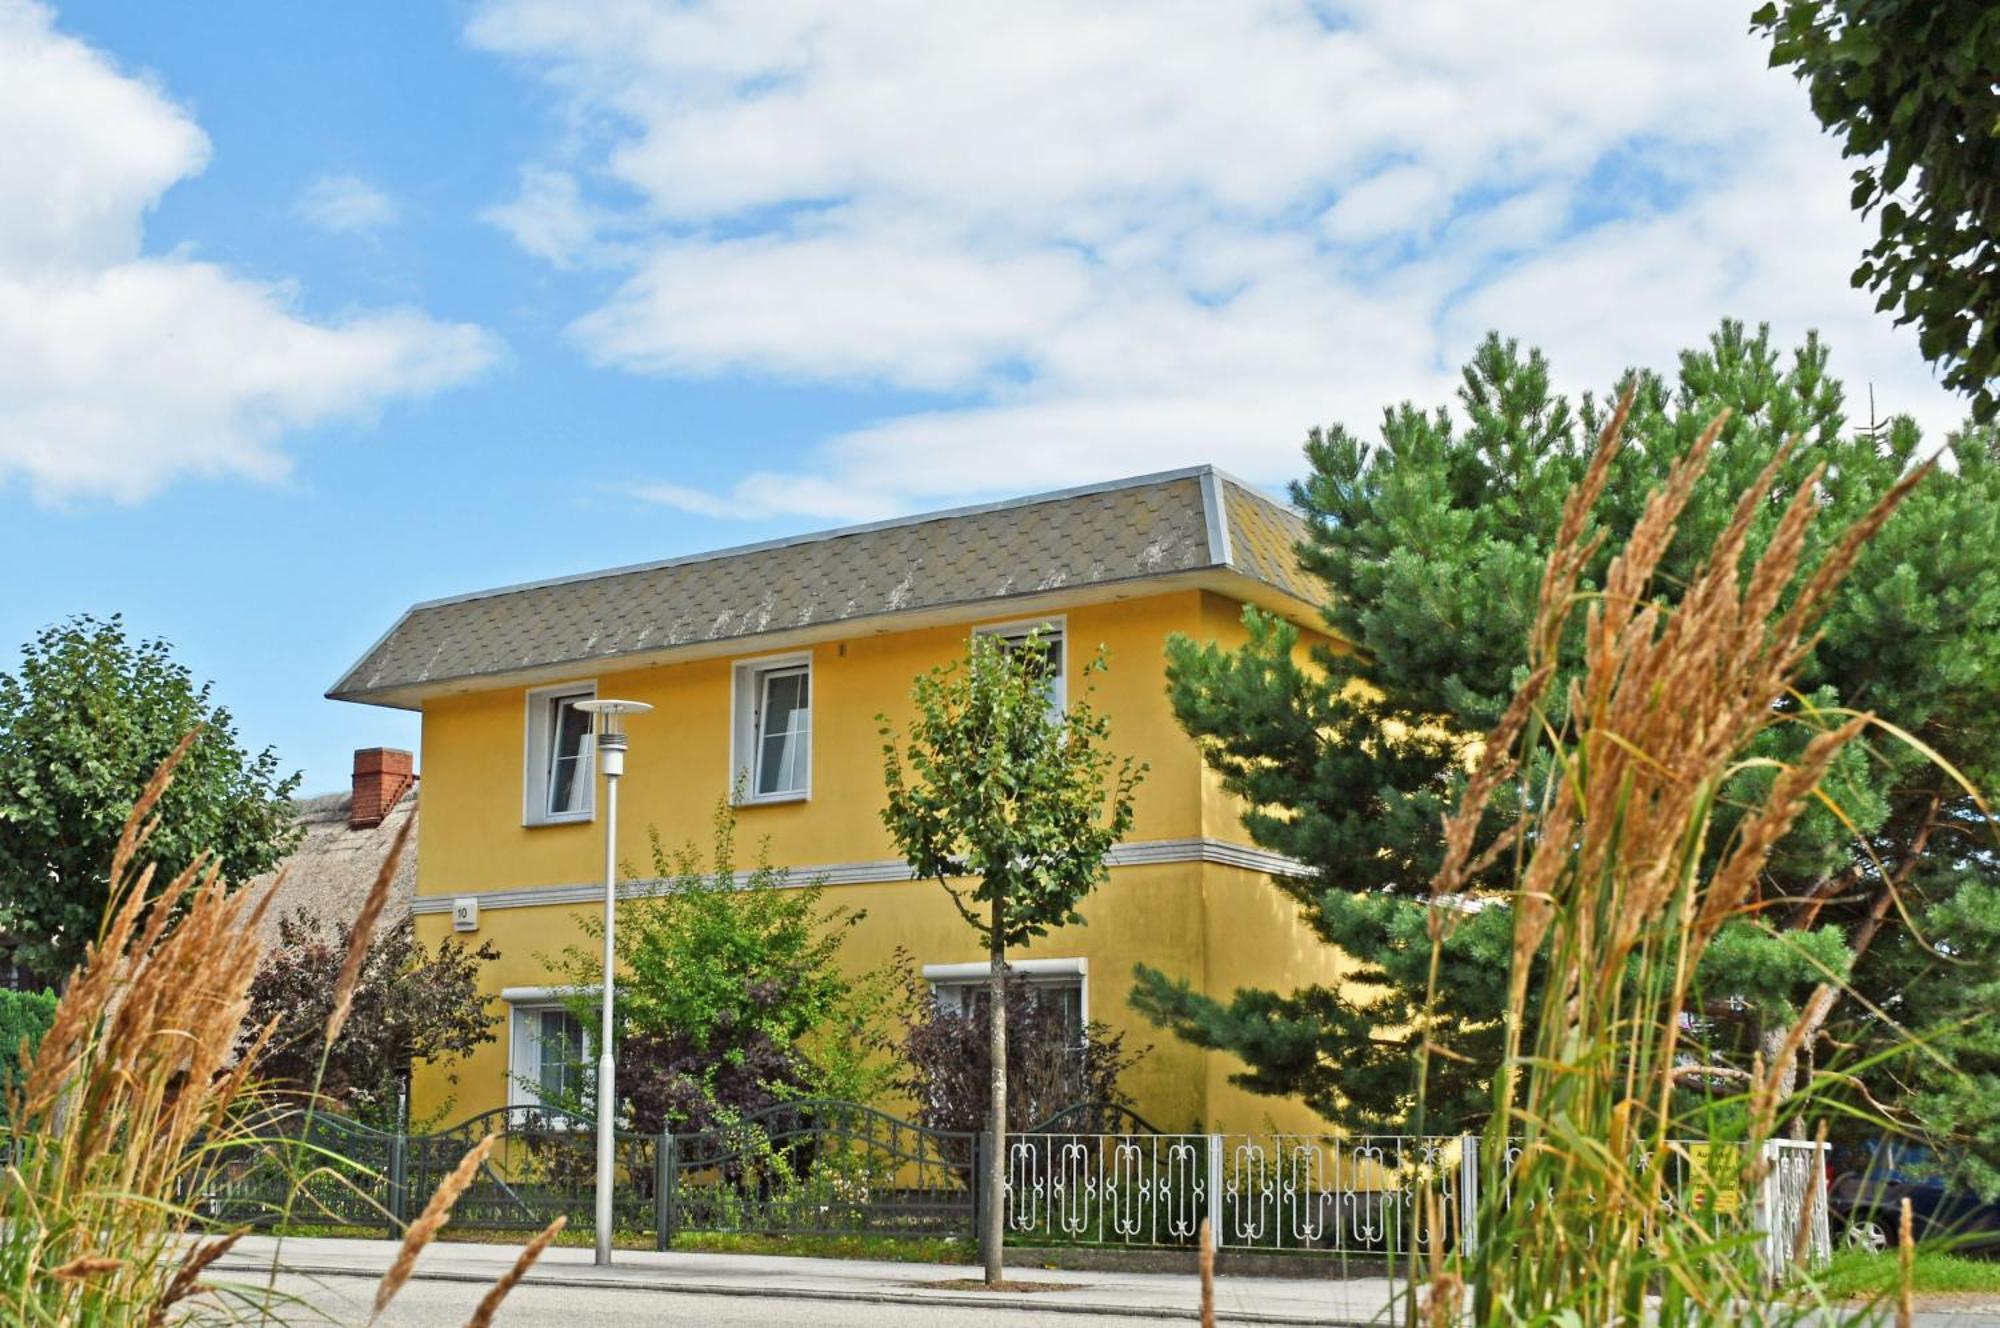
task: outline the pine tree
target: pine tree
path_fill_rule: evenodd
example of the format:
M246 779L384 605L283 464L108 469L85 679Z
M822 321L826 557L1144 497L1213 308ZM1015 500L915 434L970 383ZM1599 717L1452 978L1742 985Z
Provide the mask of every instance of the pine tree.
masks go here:
M1193 1043L1235 1052L1248 1066L1238 1081L1258 1092L1299 1095L1328 1118L1356 1127L1395 1128L1410 1121L1416 1040L1432 1036L1427 1128L1469 1127L1488 1110L1507 979L1509 918L1496 900L1511 863L1476 884L1444 949L1435 1023L1418 1026L1433 957L1422 901L1442 851L1441 815L1454 801L1472 741L1491 726L1519 680L1527 623L1564 496L1581 471L1608 403L1555 394L1543 356L1491 335L1465 369L1456 409L1392 408L1374 445L1341 427L1312 431L1293 501L1309 518L1300 559L1326 584L1325 627L1333 642L1296 664L1297 627L1252 610L1247 645L1231 650L1179 638L1169 644L1169 690L1177 716L1248 811L1251 838L1314 867L1311 879L1277 880L1319 935L1356 961L1342 986L1208 998L1170 974L1142 968L1134 1004ZM1843 757L1828 781L1838 806L1814 806L1781 845L1762 884L1763 911L1718 940L1700 974L1714 1036L1743 1067L1808 1022L1799 1068L1869 1067L1852 1082L1962 1143L1986 1132L2000 1151L2000 1077L1979 1088L1932 1057L1869 1063L1896 1021L1962 1040L1962 1061L2000 1070L2000 1032L1966 1018L2000 983L2000 870L1986 813L1918 744L1926 745L1974 786L1993 788L2000 773L2000 441L1985 427L1948 438L1945 463L1869 547L1830 612L1801 689L1759 756L1794 753L1837 707L1871 710L1909 734L1908 742L1883 729ZM1791 437L1798 440L1774 487L1789 493L1822 464L1820 533L1841 530L1927 449L1908 418L1857 426L1816 338L1784 357L1767 334L1726 322L1703 348L1682 353L1677 375L1635 372L1629 439L1599 513L1612 530L1626 529L1667 466L1721 409L1734 412L1652 592L1669 606L1727 520L1729 505ZM1813 1003L1822 979L1852 976L1854 996ZM1773 775L1754 763L1735 776L1747 796ZM1770 536L1775 505L1754 537L1750 562ZM1512 813L1501 797L1486 834ZM1535 770L1512 795L1534 796Z

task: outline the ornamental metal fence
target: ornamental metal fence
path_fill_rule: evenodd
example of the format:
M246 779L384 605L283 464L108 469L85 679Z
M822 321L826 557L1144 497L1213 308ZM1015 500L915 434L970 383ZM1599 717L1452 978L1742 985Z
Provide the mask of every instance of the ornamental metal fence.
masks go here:
M1193 1246L1206 1218L1216 1248L1394 1257L1412 1251L1461 1247L1476 1218L1476 1145L1461 1137L1035 1132L1007 1139L1005 1230L1015 1239L1086 1245Z
M1206 1220L1216 1249L1396 1259L1411 1253L1472 1250L1479 1238L1482 1171L1477 1137L1161 1132L1123 1107L1084 1103L1005 1140L1001 1193L985 1194L988 1138L966 1131L933 1129L853 1102L788 1102L702 1132L615 1134L614 1218L617 1234L665 1250L683 1233L976 1238L983 1204L998 1201L1008 1241L1026 1245L1193 1248ZM467 1152L489 1133L496 1143L454 1210L455 1227L531 1233L562 1214L575 1232L594 1227L595 1139L592 1121L560 1110L511 1106L427 1135L386 1132L323 1113L272 1118L249 1139L206 1152L183 1197L193 1211L213 1223L375 1229L397 1235ZM1663 1213L1690 1212L1749 1233L1770 1269L1831 1257L1823 1145L1773 1140L1755 1166L1737 1145L1678 1143L1663 1156L1671 1171L1657 1186ZM1503 1204L1593 1204L1593 1195L1527 1191L1511 1181L1522 1150L1515 1144L1502 1156Z
M1477 1136L1120 1133L1037 1130L1007 1139L1005 1228L1013 1240L1100 1246L1193 1246L1206 1219L1216 1249L1375 1257L1390 1262L1410 1253L1470 1250L1477 1243L1483 1181ZM1682 1213L1723 1232L1732 1224L1757 1238L1765 1267L1781 1271L1802 1256L1822 1265L1831 1256L1823 1144L1773 1140L1755 1167L1740 1146L1687 1140L1665 1152L1659 1190L1662 1218ZM1504 1205L1595 1204L1594 1195L1526 1191L1511 1183L1522 1149L1515 1144L1503 1155Z

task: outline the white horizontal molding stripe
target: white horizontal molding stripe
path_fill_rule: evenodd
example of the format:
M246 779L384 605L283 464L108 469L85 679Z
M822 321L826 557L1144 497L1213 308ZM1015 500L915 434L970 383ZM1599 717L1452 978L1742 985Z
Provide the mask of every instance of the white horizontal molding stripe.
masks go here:
M1111 868L1192 863L1206 863L1289 877L1308 877L1313 870L1297 860L1270 850L1203 837L1121 843L1107 853L1107 863ZM584 904L602 901L604 890L602 882L522 887L448 895L419 896L411 901L410 912L415 915L450 914L455 898L475 897L481 910ZM896 859L788 868L787 884L798 888L818 883L830 886L904 882L915 879L907 862ZM619 889L622 898L641 898L664 893L669 883L660 877L621 881ZM747 885L753 873L741 870L735 874L738 885Z

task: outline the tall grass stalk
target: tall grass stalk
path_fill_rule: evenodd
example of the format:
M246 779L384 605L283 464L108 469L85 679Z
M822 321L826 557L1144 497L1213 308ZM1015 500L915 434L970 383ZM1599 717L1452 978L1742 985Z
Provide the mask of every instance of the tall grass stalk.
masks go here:
M1868 726L1871 716L1824 717L1785 706L1825 606L1862 547L1924 474L1912 471L1808 567L1805 560L1820 471L1784 500L1771 539L1753 563L1746 554L1753 523L1772 506L1782 451L1743 495L1703 567L1670 610L1652 598L1653 577L1725 420L1717 419L1670 470L1609 565L1601 593L1581 596L1578 583L1604 540L1590 520L1620 445L1628 400L1611 416L1587 474L1571 496L1541 587L1523 685L1485 744L1447 831L1431 916L1434 946L1462 915L1463 883L1509 853L1516 865L1507 1046L1481 1155L1484 1204L1475 1252L1461 1266L1412 1270L1429 1287L1410 1315L1444 1323L1465 1279L1478 1325L1772 1323L1806 1318L1811 1294L1774 1290L1759 1266L1750 1221L1761 1144L1812 1111L1817 1081L1783 1094L1776 1070L1719 1068L1694 1039L1698 962L1720 927L1747 912L1765 858L1819 788L1832 760ZM1815 726L1796 761L1777 770L1760 799L1722 818L1724 797L1740 798L1750 745L1766 728L1791 721ZM1494 841L1480 845L1475 832L1495 793L1508 784L1539 791L1525 815ZM1564 696L1553 697L1559 644L1574 637L1580 612L1583 663ZM1752 1159L1724 1178L1716 1158ZM1786 1046L1772 1064L1789 1065L1797 1048Z
M239 1053L269 892L229 892L213 856L200 857L160 887L142 853L160 824L154 809L196 735L191 733L150 779L128 818L110 866L111 906L99 936L67 983L48 1033L23 1066L7 1106L12 1135L0 1190L0 1323L38 1327L156 1328L163 1323L266 1322L288 1303L270 1295L218 1302L202 1275L244 1232L208 1232L195 1205L234 1156L278 1142L258 1135L269 1104L255 1076L258 1057L276 1024L258 1030ZM490 1143L448 1180L422 1239L432 1236ZM407 1277L420 1244L398 1260L399 1278L383 1287L382 1306ZM511 1288L546 1242L533 1244L503 1283ZM489 1320L499 1301L491 1295L477 1312Z

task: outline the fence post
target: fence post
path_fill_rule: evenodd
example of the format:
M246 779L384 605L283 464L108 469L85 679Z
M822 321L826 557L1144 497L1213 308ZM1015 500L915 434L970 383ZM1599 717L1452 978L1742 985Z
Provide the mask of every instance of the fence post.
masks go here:
M408 1135L404 1127L399 1124L396 1134L391 1135L388 1174L388 1234L391 1239L397 1239L402 1235L406 1220L407 1200Z
M656 1143L655 1160L655 1222L656 1250L665 1251L671 1249L677 1217L677 1140L670 1129L663 1129Z
M1459 1194L1462 1256L1469 1258L1476 1250L1478 1234L1479 1190L1480 1186L1479 1139L1476 1135L1464 1134L1460 1136L1461 1151L1459 1185Z
M1209 1134L1208 1139L1207 1159L1208 1213L1211 1219L1208 1232L1210 1250L1220 1252L1223 1240L1223 1209L1224 1137L1220 1134Z
M1778 1283L1781 1275L1781 1260L1776 1256L1781 1242L1777 1223L1778 1171L1780 1164L1780 1150L1776 1141L1767 1139L1761 1144L1758 1154L1761 1170L1752 1215L1753 1227L1758 1237L1758 1248L1765 1280L1772 1284Z

